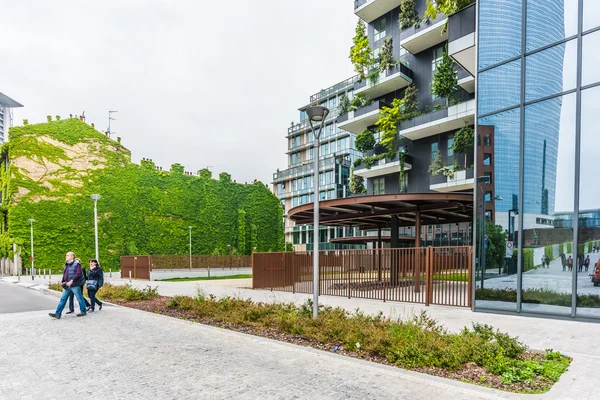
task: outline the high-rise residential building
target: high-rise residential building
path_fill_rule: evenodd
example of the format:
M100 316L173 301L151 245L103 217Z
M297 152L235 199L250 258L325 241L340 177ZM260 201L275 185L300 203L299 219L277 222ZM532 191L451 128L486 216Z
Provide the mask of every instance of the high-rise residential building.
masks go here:
M287 131L288 147L288 169L278 170L273 175L273 190L280 200L284 211L285 235L286 243L293 243L295 250L312 250L313 236L312 226L297 226L287 218L287 209L314 202L314 187L313 180L314 158L313 150L314 137L305 111L311 105L322 105L330 110L320 137L319 162L320 200L344 198L351 194L348 183L351 166L357 156L354 146L355 135L341 129L337 121L339 104L346 97L351 101L357 76L338 83L311 96L309 104L300 108L299 122L291 124ZM322 226L319 236L321 249L350 248L354 246L334 244L329 241L332 239L357 234L350 229L330 229Z
M583 299L599 293L590 277L599 258L596 248L600 237L600 192L595 182L596 174L595 157L600 147L600 131L596 120L600 93L600 74L597 49L600 44L600 8L595 0L478 0L478 128L494 132L493 173L496 193L504 199L496 202L495 221L515 232L509 236L518 252L513 276L482 280L480 284L487 289L517 293L513 300L476 297L475 308L481 310L491 309L527 313L557 314L575 317L600 317L600 309ZM589 255L592 269L584 271L583 264ZM575 267L571 269L565 263L571 256ZM541 260L547 258L551 264L543 269ZM535 298L540 291L547 294L542 298ZM486 262L485 268L491 268L491 262ZM556 300L561 296L565 301Z
M475 186L474 171L475 161L472 147L463 153L455 153L453 145L457 130L472 129L475 118L475 77L474 59L475 6L469 7L468 15L454 21L440 12L434 19L425 20L426 0L414 0L415 14L408 16L399 8L401 1L370 1L360 0L355 2L355 14L367 24L368 39L375 58L380 57L391 40L393 66L381 68L377 63L367 79L354 83L354 96L363 95L366 100L363 106L338 117L338 124L341 128L358 135L370 130L377 141L354 166L353 174L363 178L367 196L399 193L456 192L472 193ZM429 224L421 234L422 243L428 245L470 244L473 229L470 222L449 224ZM381 146L384 133L377 124L385 107L390 108L395 101L403 100L407 94L416 89L411 114L403 113L406 103L400 107L401 116L393 146ZM433 80L445 53L453 59L457 82L456 91L448 98L437 97L431 90ZM400 234L410 236L410 228L402 228ZM493 197L492 189L488 188L486 195Z
M12 108L22 107L24 106L11 98L0 92L0 143L5 142L8 138L8 129L12 124Z

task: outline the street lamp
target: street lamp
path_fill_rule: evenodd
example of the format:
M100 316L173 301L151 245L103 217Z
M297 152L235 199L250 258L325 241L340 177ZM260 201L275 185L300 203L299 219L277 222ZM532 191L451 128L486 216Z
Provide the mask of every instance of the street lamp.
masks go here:
M192 230L193 226L188 226L189 232L189 268L191 272L192 264Z
M94 216L95 238L95 258L97 262L99 262L98 241L98 229L97 208L97 202L101 197L101 195L97 194L93 194L90 196L94 201Z
M31 276L33 281L35 276L34 259L34 251L33 232L33 223L36 221L33 219L29 219L30 225L30 231L31 251Z
M330 112L328 108L321 106L311 106L307 108L306 112L314 138L314 171L313 175L314 185L314 213L313 236L313 242L314 246L313 253L313 261L314 265L313 272L313 318L317 319L318 315L319 273L319 198L320 194L319 187L319 139L323 129L327 116ZM318 126L318 130L315 130L316 126Z

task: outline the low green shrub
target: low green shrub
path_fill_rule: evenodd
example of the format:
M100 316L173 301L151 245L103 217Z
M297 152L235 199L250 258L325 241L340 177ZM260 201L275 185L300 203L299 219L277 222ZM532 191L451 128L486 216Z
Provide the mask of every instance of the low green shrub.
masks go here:
M126 285L113 285L106 282L97 293L97 297L102 300L131 301L135 301L150 300L159 297L158 288L156 287L153 288L149 286L143 289L138 289L128 284ZM62 286L58 283L50 283L49 289L57 291L62 291ZM84 286L83 291L84 296L87 296L87 290Z

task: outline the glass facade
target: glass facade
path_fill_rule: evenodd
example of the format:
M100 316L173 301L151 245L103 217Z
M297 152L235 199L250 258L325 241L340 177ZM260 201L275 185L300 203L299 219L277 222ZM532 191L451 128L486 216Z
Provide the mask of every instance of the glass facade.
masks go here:
M478 141L485 135L493 135L493 149L477 155L483 170L475 176L488 177L477 184L477 223L475 291L475 309L513 311L587 318L600 318L600 191L595 183L594 152L600 149L600 125L594 119L600 99L600 56L597 50L600 45L600 7L597 1L585 0L580 10L578 0L479 0L478 109Z

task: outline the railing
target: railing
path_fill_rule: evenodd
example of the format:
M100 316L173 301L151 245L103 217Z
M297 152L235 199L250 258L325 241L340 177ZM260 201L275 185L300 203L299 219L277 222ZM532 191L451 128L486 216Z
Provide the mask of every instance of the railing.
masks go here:
M448 21L448 41L450 42L461 38L467 35L475 32L476 18L476 5L474 3L449 16Z
M314 162L313 160L309 160L304 164L281 171L277 172L273 174L273 183L289 180L291 178L305 176L313 172ZM346 159L338 159L334 156L330 156L319 161L319 171L323 171L334 167L336 163L346 167L351 167L351 162ZM341 152L345 154L349 154L354 157L354 150L348 149Z
M368 2L370 0L355 0L354 3L354 7L355 11L357 9Z
M298 123L288 128L288 137L298 132L310 129L310 124L308 120L304 120L304 121ZM325 122L330 122L336 119L338 114L337 113L337 109L333 109L335 110L331 110L326 119Z
M310 102L312 103L321 99L328 97L333 94L351 87L353 87L354 83L358 80L359 76L357 75L336 84L315 94L310 97Z
M223 255L192 255L191 259L192 263L192 269L211 268L246 268L251 266L251 256ZM190 268L190 259L189 255L151 255L151 263L152 269L175 269Z
M469 307L471 302L472 247L440 247L360 250L335 250L319 252L319 295L325 295L419 303L427 305L436 304ZM252 260L253 270L253 288L302 293L313 293L313 252L294 252L292 253L255 253Z
M360 89L367 86L367 85L372 86L377 86L381 80L386 77L394 75L398 73L402 74L412 82L413 80L413 71L409 67L402 63L398 63L397 65L384 71L382 78L381 73L379 79L374 85L370 84L368 79L362 79L361 81L357 81L354 85L355 92Z

